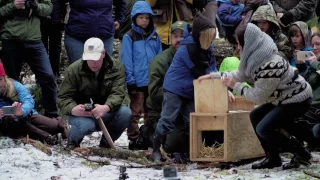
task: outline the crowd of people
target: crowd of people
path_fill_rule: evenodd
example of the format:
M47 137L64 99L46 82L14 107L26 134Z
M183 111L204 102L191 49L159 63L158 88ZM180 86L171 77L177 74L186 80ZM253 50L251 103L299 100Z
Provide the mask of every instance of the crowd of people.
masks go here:
M0 69L0 107L13 107L13 111L9 113L0 109L0 134L14 138L27 135L51 145L58 143L56 134L61 133L63 139L67 139L67 148L71 150L79 146L85 136L101 130L96 121L100 118L106 126L113 141L117 140L126 128L129 141L128 149L135 150L152 148L151 161L162 162L161 148L182 162L188 157L189 145L189 114L195 110L193 81L207 79L224 77L222 83L229 88L228 97L232 104L236 96L241 96L260 105L250 112L250 120L267 157L263 161L253 165L253 169L281 167L288 169L310 164L311 155L308 149L303 146L303 141L307 142L309 148L320 148L320 32L312 32L306 22L316 17L319 9L318 0L291 1L279 0L197 0L123 0L111 1L85 0L81 1L55 0L9 0L0 2L0 30L2 46ZM19 82L23 61L29 65L41 87L44 112L43 116L34 109L35 103L31 93ZM218 68L213 54L215 38L219 32L233 47L235 52L240 51L240 60L236 57L227 57ZM64 73L64 77L58 89L62 37L64 32L64 45L68 56L69 66ZM112 58L114 38L119 38L121 42L118 59ZM294 155L290 163L282 165L279 153L285 151ZM105 148L111 147L106 139L102 137L99 146ZM308 52L305 59L299 59L301 52ZM142 117L144 121L142 126L137 125ZM68 7L70 11L65 22ZM71 125L70 132L67 124Z

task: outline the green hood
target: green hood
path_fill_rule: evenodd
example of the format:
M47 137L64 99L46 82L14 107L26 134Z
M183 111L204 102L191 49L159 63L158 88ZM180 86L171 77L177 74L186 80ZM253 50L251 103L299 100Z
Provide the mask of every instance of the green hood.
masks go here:
M236 57L228 57L224 59L221 64L219 70L219 72L229 72L238 70L239 64L240 64L240 60Z
M279 30L280 28L280 26L277 19L277 16L273 8L270 4L261 6L253 13L252 18L252 23L257 24L258 21L268 21L276 25L275 27L278 28L275 31L275 32Z
M290 26L296 25L301 31L302 35L304 39L305 45L305 47L312 47L310 43L311 33L311 31L309 31L309 27L308 26L305 22L299 21L298 21L294 23Z

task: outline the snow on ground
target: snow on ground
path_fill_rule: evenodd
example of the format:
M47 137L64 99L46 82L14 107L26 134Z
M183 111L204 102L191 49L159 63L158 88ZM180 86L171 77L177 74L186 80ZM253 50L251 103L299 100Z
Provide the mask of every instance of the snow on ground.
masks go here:
M119 176L119 166L122 165L135 164L121 160L110 160L111 164L99 167L88 166L88 162L84 159L73 154L58 153L60 147L58 146L54 147L53 155L49 156L33 147L32 145L16 144L9 138L0 137L0 180L14 179L33 180L39 180L54 179L54 177L58 177L62 180L76 179L87 180L93 179L96 180L116 180ZM194 168L196 164L192 164L187 167L187 172L179 172L179 177L183 180L227 179L234 180L261 179L270 180L277 180L312 179L308 176L303 174L302 170L306 169L320 172L320 164L313 164L309 167L305 167L295 170L290 170L284 171L280 168L276 168L272 170L251 170L251 164L246 165L227 170L223 170L216 168L198 170ZM130 180L155 180L162 179L162 170L157 170L149 168L137 169L132 169L128 168L127 172ZM81 146L97 146L102 133L94 133L90 136L86 136ZM124 134L115 142L117 146L125 147L128 143L126 133L122 133ZM314 159L320 160L320 153L313 153ZM97 160L102 158L96 157L90 157ZM288 161L289 160L283 157L284 161Z

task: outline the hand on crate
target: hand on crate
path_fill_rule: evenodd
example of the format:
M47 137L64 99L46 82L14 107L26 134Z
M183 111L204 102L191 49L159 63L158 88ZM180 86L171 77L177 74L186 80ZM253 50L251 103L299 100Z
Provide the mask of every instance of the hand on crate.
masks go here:
M236 83L236 81L235 81L230 77L226 77L222 79L222 84L233 89Z
M235 98L232 92L228 90L228 99L230 103L231 103L235 102Z

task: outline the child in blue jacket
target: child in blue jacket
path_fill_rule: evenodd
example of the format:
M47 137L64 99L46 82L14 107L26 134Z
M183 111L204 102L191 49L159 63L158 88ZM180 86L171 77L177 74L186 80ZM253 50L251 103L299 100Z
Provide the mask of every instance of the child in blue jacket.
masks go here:
M161 145L165 142L166 135L173 130L178 114L182 115L184 122L184 128L187 135L189 132L189 114L194 111L194 93L193 80L197 79L200 76L209 72L217 71L216 66L216 62L212 53L213 49L212 43L216 34L216 28L212 21L203 15L201 14L196 16L193 24L192 33L190 24L184 29L184 39L180 41L181 46L177 51L173 58L173 60L165 76L163 87L164 95L162 106L161 118L158 122L155 132L155 135L153 145L153 151L150 159L156 162L161 160L160 149Z
M244 8L244 4L239 3L239 0L217 0L218 10L216 18L219 23L222 27L225 32L226 36L226 37L231 44L236 44L236 41L234 37L234 33L237 26L241 21L242 19L242 13Z
M310 72L310 64L306 61L300 61L296 59L296 56L299 51L312 51L312 48L310 42L311 32L308 26L305 22L299 21L297 21L290 26L288 32L289 36L289 40L291 44L294 49L294 57L290 60L290 64L298 69L299 73L304 77Z
M153 22L153 13L149 3L142 1L137 1L134 5L132 9L131 16L132 22L132 29L127 32L123 37L122 42L121 53L121 60L124 66L126 74L126 81L131 101L130 107L132 111L132 120L127 131L128 137L130 141L129 148L131 149L135 149L137 141L139 134L139 129L138 124L140 117L142 113L147 114L146 109L145 102L148 95L148 70L152 59L158 54L162 51L162 47L159 36L156 32ZM144 117L145 122L148 117Z

